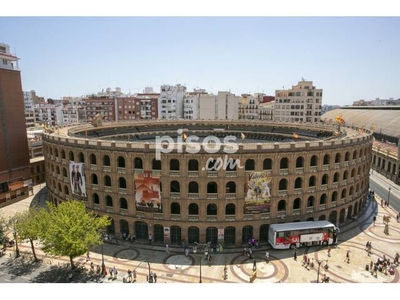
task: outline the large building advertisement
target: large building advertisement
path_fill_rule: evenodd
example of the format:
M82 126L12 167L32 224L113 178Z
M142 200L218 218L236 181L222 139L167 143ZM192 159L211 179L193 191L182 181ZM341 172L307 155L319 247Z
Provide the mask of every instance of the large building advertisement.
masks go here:
M271 182L272 178L270 172L264 171L259 172L253 172L249 174L246 181L245 190L245 213L256 213L269 212L270 210L271 195L270 194L271 186Z
M69 168L71 189L73 197L77 199L85 199L87 198L86 189L86 183L85 174L84 163L80 163L72 161L70 161Z
M148 211L162 211L161 199L160 188L160 177L152 174L152 171L142 171L144 172L135 175L134 179L135 183L135 194L136 206L137 210Z

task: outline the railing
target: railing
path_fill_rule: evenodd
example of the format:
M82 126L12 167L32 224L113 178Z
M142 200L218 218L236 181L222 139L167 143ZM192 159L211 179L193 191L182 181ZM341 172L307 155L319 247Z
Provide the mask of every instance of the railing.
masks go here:
M289 174L289 170L287 169L280 169L279 172L280 175L288 175Z
M301 209L293 209L293 215L300 215L301 211Z
M226 215L225 217L225 221L227 221L232 222L236 220L236 219L235 215Z
M62 164L67 164L66 159L62 159Z
M135 169L134 172L134 174L139 174L143 173L143 169Z
M161 213L153 213L153 219L163 219L163 214Z
M118 188L118 192L121 194L127 194L127 189L125 188Z
M152 175L155 176L160 176L161 174L161 170L152 170Z
M188 177L198 177L199 175L199 171L188 171Z
M321 184L321 190L327 190L328 189L328 185L327 184L323 184L322 186Z
M306 209L307 213L312 213L314 211L314 207L307 207L307 211Z
M334 182L332 185L333 188L337 188L338 186L338 182Z
M320 212L321 210L325 210L326 209L326 205L324 204L320 205L319 204L319 208Z
M121 207L120 212L120 214L125 216L128 215L128 210L126 209L122 209Z
M207 177L218 177L218 172L216 171L207 171Z
M325 165L322 166L322 170L327 171L325 170L329 170L329 164Z
M170 198L174 199L178 199L182 196L180 196L180 192L170 192Z
M236 193L226 193L226 199L236 199Z
M100 205L98 204L94 204L93 209L96 210L100 210Z
M287 216L286 215L286 211L278 211L277 213L277 217L280 218Z
M104 191L107 192L112 192L112 187L110 186L104 186Z
M207 216L206 219L206 221L210 222L214 222L217 221L217 216Z
M111 167L109 166L103 166L103 171L107 172L111 172Z
M340 167L340 163L335 163L334 166L335 169L339 169Z
M315 186L311 186L313 187L308 187L308 192L310 193L311 192L315 192Z
M171 214L170 217L171 220L176 221L180 221L181 219L181 218L180 214Z
M170 170L169 173L170 176L173 177L179 177L180 175L180 171L174 170Z
M270 213L269 212L267 213L261 213L260 215L260 219L269 219L270 217Z
M301 194L302 190L302 188L295 188L294 190L294 194Z
M248 221L253 220L253 215L249 214L245 214L244 213L243 218L244 221Z
M91 187L93 190L99 190L99 188L98 184L92 184Z
M296 168L295 171L296 174L300 174L304 173L304 168L302 167L300 168Z
M195 221L199 221L199 216L197 215L189 215L188 217L188 221L194 222Z
M191 199L198 199L199 198L199 194L197 193L188 193L188 198Z
M126 169L121 167L118 167L117 170L117 172L121 174L125 174L126 173Z
M218 198L218 194L216 193L207 193L207 199L217 199Z
M113 213L113 207L107 206L106 208L106 212Z
M63 180L65 183L68 183L69 181L68 177L64 177Z
M237 172L235 171L226 171L226 177L236 177L237 176Z
M279 190L278 192L278 196L286 196L287 194L287 190Z

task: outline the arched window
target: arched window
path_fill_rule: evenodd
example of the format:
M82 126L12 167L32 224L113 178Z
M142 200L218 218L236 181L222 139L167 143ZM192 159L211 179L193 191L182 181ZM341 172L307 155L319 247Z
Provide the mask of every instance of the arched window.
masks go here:
M74 161L74 153L71 151L69 151L69 159L70 161Z
M209 182L207 185L207 193L218 193L218 188L217 183L213 182Z
M226 186L226 193L236 193L236 183L232 181L231 181L227 183Z
M128 209L127 200L124 198L120 198L120 209Z
M225 215L235 215L235 205L231 203L230 203L226 205L225 211Z
M309 187L314 187L316 184L316 177L315 176L311 176L309 179Z
M199 170L198 161L196 159L192 159L188 161L188 171L197 171Z
M287 180L285 179L281 179L279 182L279 189L280 191L287 190Z
M339 173L337 172L335 172L333 182L338 182L339 180Z
M324 185L328 184L328 175L326 174L324 174L322 178L321 184Z
M285 157L281 159L280 162L280 169L288 169L288 163L289 165L288 160L288 158Z
M85 159L84 160L84 155L81 151L78 156L79 158L79 162L84 163Z
M95 154L90 154L90 164L96 165L97 163L97 159Z
M170 186L170 192L173 193L179 193L180 191L180 183L177 181L171 181Z
M152 170L161 170L161 160L159 160L153 159L152 162Z
M198 187L198 183L194 181L193 181L189 183L189 191L187 192L192 193L197 193L199 192Z
M348 172L346 169L343 174L343 180L347 180L348 178Z
M341 195L341 199L345 199L347 196L347 190L345 189L343 189Z
M341 159L341 154L340 153L336 153L335 158L335 163L340 163Z
M97 186L98 182L98 178L96 174L92 174L91 177L91 182L92 184L96 184Z
M124 189L128 188L127 187L126 183L126 179L122 177L120 177L119 180L119 188Z
M296 209L300 209L301 205L301 200L300 198L296 198L293 203L293 207L294 211Z
M172 203L171 204L171 214L180 214L180 207L179 203L174 202Z
M265 160L264 158L263 165L263 170L272 170L272 159L268 158L266 158Z
M60 173L60 169L59 166L56 166L56 172L59 176Z
M354 150L353 153L353 160L357 158L358 153L357 150Z
M137 157L134 160L134 169L143 169L143 162L141 158Z
M61 150L61 158L64 159L66 158L66 155L64 150Z
M298 189L302 188L302 179L303 178L300 177L296 178L295 182L295 184L294 188L296 189Z
M103 158L103 166L110 166L110 157L108 155L104 155Z
M345 161L348 162L350 158L350 153L348 150L345 154Z
M108 187L111 187L111 180L110 176L106 175L104 178L104 185Z
M69 195L69 190L68 186L64 186L64 191L65 195Z
M112 197L108 195L108 197L107 195L105 199L106 201L106 206L111 207L113 206L113 202Z
M354 178L355 176L355 169L354 167L351 171L351 178Z
M280 211L286 211L286 202L285 200L281 200L278 202L278 206L277 210Z
M303 168L304 166L304 158L301 156L297 158L296 161L296 168Z
M59 149L55 148L55 157L58 157L59 155L58 150Z
M118 167L121 168L125 168L125 158L121 156L119 156L118 159Z
M329 154L325 154L323 160L323 165L329 165L330 157L330 155Z
M315 200L314 196L310 196L307 200L307 207L313 207L314 205Z
M209 204L207 206L207 215L217 215L217 205L213 203Z
M326 204L327 199L327 195L326 194L322 194L320 198L320 205L322 205Z
M198 215L198 213L199 209L197 204L193 203L189 204L189 206L188 211L189 215Z
M97 193L94 193L92 196L93 203L95 204L99 204L99 197Z
M335 190L332 194L331 202L333 202L337 201L337 193Z
M170 170L174 170L179 171L180 169L180 167L179 160L175 159L171 159L170 162Z
M310 162L310 166L312 167L317 166L318 158L316 155L313 155L311 158Z
M245 163L245 168L246 172L248 170L255 170L255 163L253 159L247 159Z

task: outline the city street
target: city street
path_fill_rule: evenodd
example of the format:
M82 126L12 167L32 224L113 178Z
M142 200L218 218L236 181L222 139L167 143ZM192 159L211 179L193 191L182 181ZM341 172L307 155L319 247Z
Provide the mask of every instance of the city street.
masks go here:
M314 268L302 266L302 256L306 249L302 248L298 249L298 259L294 260L292 250L275 250L268 246L261 246L255 250L252 259L242 254L244 249L226 249L221 253L213 253L213 260L208 264L203 253L193 253L192 248L187 257L181 247L170 247L168 254L165 246L133 243L120 240L118 244L108 243L91 249L89 262L84 255L74 260L79 267L76 271L70 272L68 257L50 257L37 248L40 262L33 263L30 245L26 243L18 244L22 256L15 260L15 248L8 248L6 254L0 258L0 283L56 282L88 282L123 283L127 277L127 271L136 269L137 275L136 283L146 283L150 272L157 274L157 283L196 283L200 280L204 283L248 283L253 271L254 259L256 264L256 278L253 283L312 283L322 279L324 275L329 276L331 283L399 283L399 267L396 267L393 275L378 272L375 276L365 269L367 264L385 256L392 261L399 250L400 238L400 224L396 220L397 211L393 209L398 203L394 192L390 207L381 207L378 189L374 184L377 197L377 201L368 201L366 207L359 213L357 221L350 220L342 226L337 247L333 247L329 258L326 247L312 247L308 249L308 256L314 264ZM43 204L46 196L46 188L40 189L36 186L32 197L1 210L3 215L11 214L20 209L26 209L31 201ZM95 267L102 264L102 250L106 268L115 267L118 271L117 279L112 279L107 275L104 279L90 270L90 263L93 262ZM388 236L384 232L383 215L391 216ZM367 241L372 242L372 253L369 257L365 247ZM380 182L379 174L373 174L371 182ZM346 254L350 250L350 263L345 262ZM228 268L226 280L224 278L224 265ZM271 254L268 262L266 259L266 250ZM374 226L372 217L377 214L377 220ZM399 186L394 186L392 191L397 191Z

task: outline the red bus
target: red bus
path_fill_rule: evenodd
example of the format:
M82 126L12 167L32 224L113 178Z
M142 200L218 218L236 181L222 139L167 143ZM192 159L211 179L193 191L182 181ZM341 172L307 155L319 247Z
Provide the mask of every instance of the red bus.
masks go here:
M328 221L322 220L324 221L312 221L298 222L275 224L270 224L268 239L274 249L292 249L296 248L320 245L330 245L336 243L339 231L336 226Z

